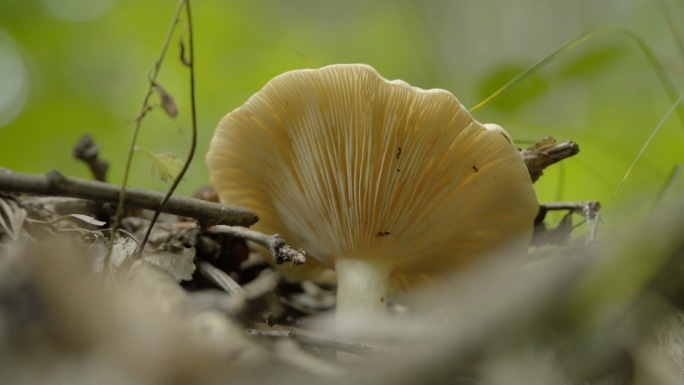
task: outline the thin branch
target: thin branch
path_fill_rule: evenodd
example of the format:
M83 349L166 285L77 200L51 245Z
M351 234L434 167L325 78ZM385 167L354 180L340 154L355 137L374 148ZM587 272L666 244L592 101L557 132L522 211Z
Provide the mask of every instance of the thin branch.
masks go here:
M655 127L630 166L622 179L613 193L618 193L622 186L625 182L644 153L646 149L650 144L660 129L667 120L669 116L684 100L684 94L681 94ZM684 117L682 121L684 124Z
M279 273L273 270L265 270L260 273L258 277L248 283L244 284L243 288L247 299L254 300L263 297L263 296L273 292L277 288L281 281L282 277Z
M596 201L589 201L585 202L555 202L543 204L540 206L548 211L561 210L566 210L575 212L579 214L584 215L590 218L595 218L598 213L600 209L600 203Z
M143 118L150 109L149 100L155 92L155 86L157 77L170 42L182 8L184 0L180 0L174 15L173 21L168 31L159 56L155 62L149 76L149 80L148 89L143 100L140 112L134 121L135 123L124 170L124 177L119 192L117 207L113 229L113 233L116 233L123 215L124 207L126 200L126 194L131 165L135 147ZM107 256L105 262L105 266L109 266L108 261L113 247L114 237L110 241Z
M574 141L567 141L559 143L552 137L548 136L522 151L523 159L528 169L532 182L536 182L542 174L545 168L562 160L575 155L579 152L579 147Z
M57 196L87 199L99 202L117 203L121 186L112 184L69 177L63 175L57 171L52 171L46 174L32 174L18 173L3 169L0 173L0 191L26 193L49 196ZM250 226L258 221L257 215L244 207L229 206L187 197L172 196L164 207L164 212L181 216L194 218L199 222L201 227L206 228L219 224L226 225ZM164 196L163 193L136 188L126 188L124 205L144 209L155 210Z
M306 262L306 254L304 250L297 250L286 244L282 237L278 234L270 235L265 234L242 227L230 226L224 226L218 225L209 230L210 232L226 234L236 237L246 239L257 243L269 249L273 257L276 264L282 264L286 262L291 262L297 265L302 264Z
M197 141L197 118L196 111L195 88L194 48L193 41L193 34L192 17L190 4L190 0L181 0L185 5L187 20L188 43L189 51L189 60L182 61L189 67L190 96L191 126L192 130L190 150L183 167L174 180L163 199L159 204L156 210L143 239L139 247L139 251L143 250L148 240L154 225L164 206L171 196L186 173L194 157ZM177 24L179 13L177 13L174 25Z
M402 350L398 347L371 341L342 337L335 335L316 332L296 328L284 329L274 329L248 329L247 334L252 335L280 338L291 338L310 346L329 348L352 353L369 352L392 354L397 354Z
M231 276L207 262L202 261L197 264L198 271L206 278L219 287L231 295L235 294L244 295L245 291Z
M585 202L554 202L540 205L540 211L535 221L536 226L543 225L543 221L545 216L548 211L554 211L563 210L578 214L583 216L589 229L589 236L587 240L587 244L592 244L595 240L598 232L598 228L600 221L600 203L597 201L587 201Z

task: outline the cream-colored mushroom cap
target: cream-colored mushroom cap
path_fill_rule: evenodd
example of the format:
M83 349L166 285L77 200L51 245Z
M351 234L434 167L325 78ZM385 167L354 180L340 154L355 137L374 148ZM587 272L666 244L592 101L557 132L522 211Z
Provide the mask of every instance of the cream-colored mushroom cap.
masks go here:
M212 181L222 202L246 206L254 210L261 219L253 228L268 233L280 233L290 244L306 249L308 272L323 266L338 269L339 290L384 292L444 274L493 249L504 245L520 250L527 246L538 205L528 172L509 135L499 126L478 123L451 93L441 89L423 90L397 80L388 82L370 66L353 64L287 72L271 80L242 106L225 116L217 127L206 158ZM370 279L352 265L368 265L387 281L384 288L368 289L349 281ZM343 278L349 268L352 278ZM370 301L385 301L384 296Z

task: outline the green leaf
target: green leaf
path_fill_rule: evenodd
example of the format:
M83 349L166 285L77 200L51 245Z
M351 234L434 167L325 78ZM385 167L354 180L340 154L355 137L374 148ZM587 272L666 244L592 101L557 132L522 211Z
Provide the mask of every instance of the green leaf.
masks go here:
M166 153L156 154L144 148L137 146L135 149L146 155L150 160L150 173L153 178L155 174L164 182L173 181L179 174L183 167L183 161L171 153Z

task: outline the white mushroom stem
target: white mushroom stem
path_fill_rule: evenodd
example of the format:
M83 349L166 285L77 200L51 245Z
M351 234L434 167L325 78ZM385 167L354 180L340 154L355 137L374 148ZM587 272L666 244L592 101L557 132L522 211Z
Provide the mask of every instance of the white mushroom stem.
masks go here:
M337 283L337 318L343 320L361 314L366 315L381 314L386 313L390 271L389 267L385 264L373 259L341 258L336 261Z

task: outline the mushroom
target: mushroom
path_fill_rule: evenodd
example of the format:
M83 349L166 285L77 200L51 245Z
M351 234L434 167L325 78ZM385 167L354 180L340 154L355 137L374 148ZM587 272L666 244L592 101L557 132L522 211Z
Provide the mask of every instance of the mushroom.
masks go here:
M528 245L538 204L529 175L522 158L508 134L499 125L478 123L450 92L439 89L423 90L399 80L387 81L369 65L348 64L287 72L274 78L244 104L224 117L218 125L206 158L212 182L222 202L247 206L255 211L261 219L253 228L268 233L279 233L292 244L305 249L309 257L300 274L316 275L326 268L335 268L338 286L337 313L341 314L385 312L388 294L442 276L493 249L506 246L513 252L523 250Z

